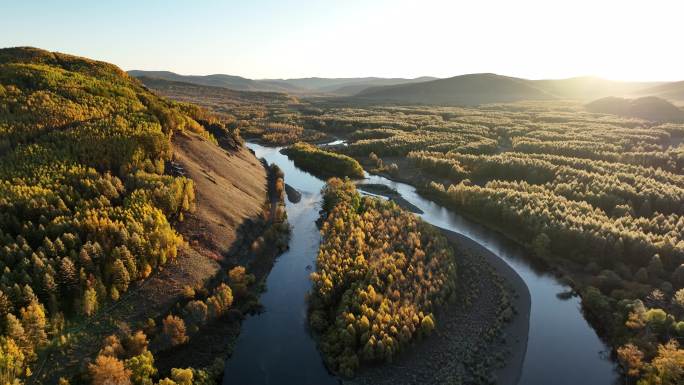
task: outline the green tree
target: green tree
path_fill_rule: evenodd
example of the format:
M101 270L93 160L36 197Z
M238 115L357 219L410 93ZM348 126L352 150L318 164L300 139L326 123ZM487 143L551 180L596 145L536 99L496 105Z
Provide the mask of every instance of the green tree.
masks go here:
M126 360L124 365L131 373L131 381L133 385L153 385L153 377L157 374L157 370L154 365L154 358L151 352L146 350L142 353Z

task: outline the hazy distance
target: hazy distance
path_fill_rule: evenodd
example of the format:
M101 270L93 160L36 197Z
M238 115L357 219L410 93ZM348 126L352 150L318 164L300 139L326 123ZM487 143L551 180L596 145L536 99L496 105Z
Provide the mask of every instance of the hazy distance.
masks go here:
M488 72L529 79L550 79L592 75L615 80L646 81L672 81L684 79L684 52L677 48L681 43L680 20L684 7L680 1L655 1L647 7L636 1L578 1L562 3L537 0L461 2L429 0L419 2L378 0L341 2L298 0L283 2L265 0L249 2L122 1L111 3L74 0L65 4L29 0L4 4L0 13L0 47L28 45L90 57L114 63L125 69L167 70L182 74L202 75L220 73L259 79L314 77L362 77L369 76L407 78L430 76L444 78L462 74Z

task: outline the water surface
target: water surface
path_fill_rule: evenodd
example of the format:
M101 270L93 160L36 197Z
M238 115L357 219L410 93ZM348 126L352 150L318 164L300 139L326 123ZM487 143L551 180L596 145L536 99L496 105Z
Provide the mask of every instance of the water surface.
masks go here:
M318 216L320 193L323 181L299 169L277 149L248 143L257 156L277 165L284 171L286 182L303 193L302 201L296 204L287 203L288 216L293 229L289 251L280 256L267 280L268 291L260 298L266 311L245 321L232 358L227 362L224 384L302 384L323 385L336 383L336 379L325 370L314 342L307 330L305 294L310 288L307 266L313 266L320 238L314 223ZM526 385L610 385L619 382L615 364L608 356L610 351L583 317L578 298L560 299L555 295L570 289L540 267L533 266L523 249L503 236L419 196L412 186L392 181L380 176L368 175L365 183L379 183L394 188L408 201L423 210L422 218L429 223L467 236L491 251L510 265L527 284L531 297L530 331L520 384Z

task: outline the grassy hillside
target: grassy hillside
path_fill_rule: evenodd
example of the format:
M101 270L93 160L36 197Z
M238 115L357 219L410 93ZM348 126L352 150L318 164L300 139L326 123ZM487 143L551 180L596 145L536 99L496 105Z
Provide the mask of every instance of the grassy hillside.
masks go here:
M652 96L635 99L628 99L613 97L609 97L596 100L586 105L587 110L592 112L612 114L625 117L638 118L651 121L660 122L679 122L684 121L684 111L666 100Z
M489 103L509 102L521 100L543 100L556 98L555 96L532 86L528 80L490 74L471 74L426 82L411 84L369 88L357 94L358 98L369 100L421 104L460 105L473 105Z

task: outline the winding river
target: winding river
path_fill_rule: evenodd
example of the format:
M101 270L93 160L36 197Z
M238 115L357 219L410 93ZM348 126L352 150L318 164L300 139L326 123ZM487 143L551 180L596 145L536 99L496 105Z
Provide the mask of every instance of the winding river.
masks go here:
M305 296L310 287L308 276L315 260L320 238L314 222L318 217L320 193L323 181L299 169L276 148L249 143L248 147L255 151L256 156L278 165L285 172L285 181L302 193L302 200L295 204L288 202L287 211L292 230L290 249L277 260L267 280L267 292L260 297L265 311L244 321L232 358L226 363L224 384L309 384L316 385L337 384L339 380L327 372L307 328ZM532 265L521 247L497 233L458 215L420 196L412 186L374 175L367 175L367 183L384 184L396 190L408 201L423 210L422 219L432 224L465 235L491 251L511 266L525 282L531 295L530 327L526 354L519 385L612 385L620 382L616 366L609 356L610 351L583 317L578 298L562 299L556 295L571 289L544 270Z

